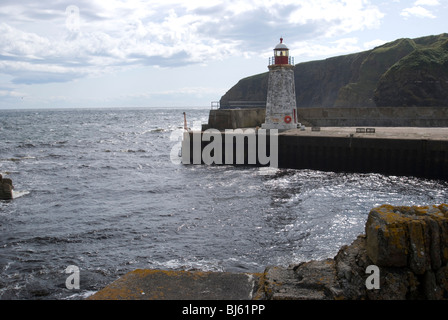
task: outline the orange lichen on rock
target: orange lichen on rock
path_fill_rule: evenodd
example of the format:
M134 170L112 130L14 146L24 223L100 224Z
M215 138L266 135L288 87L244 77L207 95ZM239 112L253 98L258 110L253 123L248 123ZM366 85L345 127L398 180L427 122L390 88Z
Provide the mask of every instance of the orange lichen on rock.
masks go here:
M365 227L367 239L367 252L371 260L379 266L392 267L402 267L408 265L417 274L422 274L433 267L438 267L448 262L448 207L445 203L440 205L424 206L419 207L415 206L399 206L383 205L371 210Z
M138 269L128 273L108 286L88 298L91 300L199 300L251 299L256 296L259 288L259 274L241 274L221 272L185 271L159 270L151 269Z

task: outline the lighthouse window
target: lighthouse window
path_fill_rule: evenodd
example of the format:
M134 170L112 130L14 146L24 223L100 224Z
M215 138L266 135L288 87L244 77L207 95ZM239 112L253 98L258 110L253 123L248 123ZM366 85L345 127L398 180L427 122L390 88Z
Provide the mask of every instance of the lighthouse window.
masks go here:
M276 52L276 56L288 56L287 51L279 50L277 51Z

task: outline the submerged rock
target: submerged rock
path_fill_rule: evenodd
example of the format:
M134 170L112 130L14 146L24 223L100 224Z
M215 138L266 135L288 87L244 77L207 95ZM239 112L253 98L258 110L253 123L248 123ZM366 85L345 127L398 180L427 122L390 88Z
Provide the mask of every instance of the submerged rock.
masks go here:
M1 174L0 175L0 200L9 200L13 199L13 196L12 191L14 188L12 182L12 180L8 178L3 178Z

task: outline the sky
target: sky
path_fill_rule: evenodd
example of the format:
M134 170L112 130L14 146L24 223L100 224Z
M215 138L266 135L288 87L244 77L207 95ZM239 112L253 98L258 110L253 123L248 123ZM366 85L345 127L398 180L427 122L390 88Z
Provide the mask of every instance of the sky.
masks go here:
M448 0L381 1L355 0L236 0L229 1L211 0L200 1L84 0L32 1L28 0L0 0L0 109L43 108L154 107L210 107L212 101L217 101L242 78L266 72L269 58L282 36L296 63L322 59L367 50L399 38L412 38L448 32Z

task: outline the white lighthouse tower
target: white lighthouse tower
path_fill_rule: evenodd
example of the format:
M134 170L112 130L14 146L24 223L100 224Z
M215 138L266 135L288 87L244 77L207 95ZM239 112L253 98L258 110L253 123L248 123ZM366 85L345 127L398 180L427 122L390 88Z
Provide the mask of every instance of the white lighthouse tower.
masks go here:
M265 123L261 124L263 129L270 129L287 130L297 128L296 98L295 91L293 58L289 56L289 49L283 42L283 38L280 38L280 43L274 49L274 57L270 59L268 68L269 68L268 88L267 92L266 113Z

